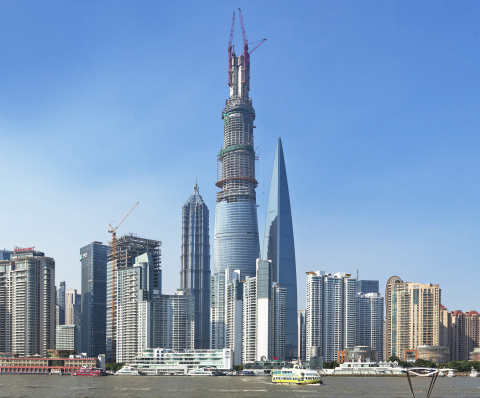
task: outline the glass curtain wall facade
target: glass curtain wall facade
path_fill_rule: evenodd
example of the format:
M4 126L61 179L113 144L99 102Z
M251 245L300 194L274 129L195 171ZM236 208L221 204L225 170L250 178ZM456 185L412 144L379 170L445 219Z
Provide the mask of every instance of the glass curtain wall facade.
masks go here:
M80 255L82 278L81 311L81 342L82 352L86 352L88 357L95 357L106 352L106 281L107 259L109 247L101 242L94 242L85 246L80 249Z
M286 345L285 350L287 359L297 358L298 352L297 307L297 286L295 253L293 227L286 170L281 139L279 137L276 151L270 189L265 230L263 253L263 258L271 261L273 280L277 281L281 287L286 288Z
M188 294L193 295L195 302L195 349L205 349L209 348L210 318L210 256L209 233L209 212L199 192L198 186L195 182L194 188L194 192L182 208L182 244L181 267L180 277L181 281L180 287Z
M66 288L65 281L61 281L59 286L57 290L57 295L58 317L58 325L64 325L65 323L65 312Z

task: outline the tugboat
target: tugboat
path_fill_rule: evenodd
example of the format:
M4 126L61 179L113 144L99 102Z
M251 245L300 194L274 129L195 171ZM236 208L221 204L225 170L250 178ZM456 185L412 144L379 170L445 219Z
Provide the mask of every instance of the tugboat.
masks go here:
M298 384L324 384L318 372L302 366L295 365L293 368L283 368L279 371L274 371L272 374L272 383Z
M103 376L106 374L105 373L102 369L94 367L84 366L76 371L71 375L76 376Z

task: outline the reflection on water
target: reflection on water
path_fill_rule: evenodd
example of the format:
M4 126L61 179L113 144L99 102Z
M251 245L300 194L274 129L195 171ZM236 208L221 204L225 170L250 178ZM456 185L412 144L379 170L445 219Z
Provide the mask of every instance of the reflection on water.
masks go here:
M93 378L64 376L2 375L0 379L0 397L42 397L57 398L61 397L78 398L173 398L177 397L187 398L192 397L196 398L271 397L300 397L304 398L315 397L332 397L347 398L356 397L407 398L411 396L406 378L392 377L324 377L324 385L307 385L297 386L272 384L269 377L200 377L178 376L174 377L158 376L113 376ZM432 398L449 397L476 398L480 397L480 378L458 377L437 379ZM421 398L426 396L430 380L429 378L414 378L413 383L416 396Z

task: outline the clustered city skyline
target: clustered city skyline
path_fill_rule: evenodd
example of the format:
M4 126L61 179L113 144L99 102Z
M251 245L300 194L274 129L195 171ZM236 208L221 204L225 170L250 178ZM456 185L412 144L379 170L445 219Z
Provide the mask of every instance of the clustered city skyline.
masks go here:
M448 311L442 304L440 286L429 281L405 282L396 275L387 281L385 298L380 293L378 280L358 280L345 270L313 269L297 279L292 215L282 141L278 139L269 194L264 237L260 238L257 218L254 130L255 111L250 96L250 51L245 36L243 50L238 57L230 41L228 75L230 95L222 112L224 127L224 143L217 157L218 164L215 221L213 267L210 254L209 210L201 197L199 185L195 182L193 193L182 208L182 252L179 266L180 282L176 294L162 294L161 240L142 237L141 231L120 236L117 241L117 253L113 259L111 246L94 241L80 249L82 276L81 293L61 281L57 290L54 283L55 261L33 247L1 251L0 272L8 279L29 269L41 269L47 282L32 279L40 288L38 299L48 315L41 323L48 326L42 331L35 324L35 336L18 341L7 338L0 342L0 351L43 354L67 335L53 326L67 325L67 320L78 327L69 330L65 345L74 343L75 348L92 356L106 354L108 361L128 362L134 360L143 348L194 349L232 349L236 364L271 359L294 359L335 361L340 353L355 346L367 346L373 349L376 360L383 360L393 355L402 358L424 346L442 348L428 355L445 363L447 359L468 360L471 351L480 345L479 313L475 312ZM10 285L5 282L2 287L13 302L26 299L15 295L15 289L25 282L19 279ZM401 328L411 330L414 314L420 307L425 310L409 337L400 341ZM307 298L304 308L297 308L297 283L306 284ZM397 325L401 312L406 324ZM19 332L21 326L5 324ZM387 312L384 331L384 304ZM56 310L53 305L53 296L57 299ZM460 324L474 325L464 329Z

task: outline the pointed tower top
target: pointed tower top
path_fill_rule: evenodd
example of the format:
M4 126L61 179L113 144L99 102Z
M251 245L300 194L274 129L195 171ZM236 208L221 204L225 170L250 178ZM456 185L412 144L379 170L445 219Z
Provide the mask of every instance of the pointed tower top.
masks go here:
M197 182L197 175L195 179L194 190L194 194L199 194L199 188Z

